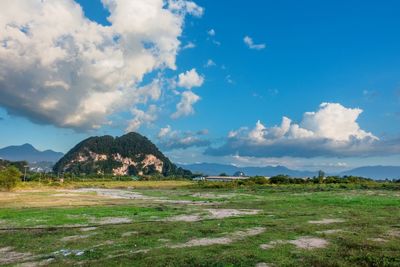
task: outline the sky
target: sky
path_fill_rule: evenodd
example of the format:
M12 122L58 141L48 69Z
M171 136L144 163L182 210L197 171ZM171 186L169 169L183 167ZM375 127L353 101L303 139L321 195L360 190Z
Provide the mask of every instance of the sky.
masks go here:
M127 132L136 131L148 137L174 162L183 163L207 162L251 166L283 165L295 169L338 171L366 165L400 165L400 22L398 1L330 1L248 0L244 1L180 0L140 0L134 1L112 0L20 0L0 5L0 147L30 143L40 150L51 149L65 153L81 140L94 135L120 136Z

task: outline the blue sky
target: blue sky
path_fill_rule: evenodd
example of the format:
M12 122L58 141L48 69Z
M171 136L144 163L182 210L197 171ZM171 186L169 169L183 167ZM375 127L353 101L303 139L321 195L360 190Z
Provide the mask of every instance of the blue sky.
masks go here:
M140 127L131 128L147 136L156 143L175 161L187 163L204 161L250 165L280 164L299 169L312 168L340 169L364 165L400 165L400 150L390 149L385 153L385 147L391 148L399 146L400 120L400 36L399 1L266 1L215 1L197 0L197 7L202 9L200 14L190 11L188 7L179 11L184 22L179 28L183 32L175 37L181 42L176 53L176 69L155 67L153 71L146 71L140 86L146 86L159 76L161 92L157 100L124 106L116 111L106 112L107 123L101 123L100 128L64 123L33 108L17 108L9 103L18 99L4 88L0 87L4 101L0 101L0 147L28 142L40 149L52 149L65 152L82 139L92 135L123 135L127 128L126 124L141 115ZM106 19L112 12L98 0L76 0L89 20L108 27L114 23ZM273 125L280 126L284 116L289 118L295 124L314 133L312 142L301 139L288 132L281 136L271 135ZM333 128L337 127L338 136L345 132L343 139L337 139L327 130L313 124L321 122L329 124L330 114L347 117L355 112L359 115L348 123L356 123L359 129L340 129L346 121L332 122ZM189 105L192 111L185 111L175 119L170 116L177 110L177 105L183 98L184 93L201 98ZM202 81L190 88L179 85L179 75L193 69ZM311 144L327 154L305 155L291 152ZM250 133L259 119L264 128L260 128L261 137L255 140ZM306 127L303 118L305 112L316 112L311 126ZM243 41L246 36L250 37L255 45L266 46L253 49ZM239 135L229 138L229 132L237 130L247 126ZM255 156L249 151L255 146L261 149ZM323 109L322 103L340 104ZM164 136L159 136L162 128L169 129ZM123 20L122 14L115 11L115 16ZM18 72L10 67L4 73ZM187 144L175 144L186 138ZM23 97L19 99L19 104L24 107ZM194 48L184 48L188 44L193 44ZM363 112L358 114L355 110L360 108ZM155 112L150 111L153 104Z

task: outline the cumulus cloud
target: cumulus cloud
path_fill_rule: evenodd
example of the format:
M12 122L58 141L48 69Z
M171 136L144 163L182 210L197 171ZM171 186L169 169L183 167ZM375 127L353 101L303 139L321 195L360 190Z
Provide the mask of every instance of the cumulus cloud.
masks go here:
M281 125L270 127L265 126L261 121L257 122L254 128L250 129L245 127L230 132L226 143L220 147L207 149L206 153L212 155L233 155L239 153L243 156L268 157L282 157L286 156L297 157L341 157L364 156L372 156L380 154L400 153L400 143L396 140L381 140L371 133L361 129L357 121L363 110L356 108L347 108L337 103L322 103L317 112L306 112L303 117L300 123L295 123L290 119L285 116L282 120Z
M255 44L252 38L248 36L245 36L243 40L246 45L251 49L257 50L261 50L266 48L266 45L264 44Z
M193 105L200 100L200 97L191 91L186 91L181 94L181 99L179 103L176 106L177 111L171 115L171 118L176 119L180 117L187 116L194 114L194 110Z
M204 9L195 3L191 1L181 0L170 0L168 1L169 5L169 9L182 13L188 13L192 15L197 17L201 17L203 15L204 11Z
M204 77L198 74L195 68L194 68L189 71L187 71L184 73L179 74L178 79L177 85L180 87L186 88L187 89L191 89L194 87L199 87L203 84L204 80Z
M191 1L179 0L139 0L135 1L113 0L102 0L103 5L110 11L109 26L101 25L85 17L80 5L72 0L54 1L21 0L0 2L2 13L0 20L0 104L10 113L24 116L35 122L83 130L98 128L105 124L109 123L107 117L122 110L135 109L138 104L145 104L150 100L158 100L160 94L154 82L152 88L142 83L144 75L168 68L176 69L175 62L180 46L179 38L182 32L185 15L201 16L204 10Z
M134 118L128 122L128 125L125 131L128 132L132 132L136 131L144 124L150 124L154 122L157 118L157 107L154 105L150 105L147 111L145 111L135 108L132 109L131 112Z
M172 130L171 126L167 125L166 127L160 129L158 135L159 145L163 150L186 149L192 147L204 147L210 145L210 141L204 137L208 134L208 130L202 130L194 132L190 131L183 132L179 131Z

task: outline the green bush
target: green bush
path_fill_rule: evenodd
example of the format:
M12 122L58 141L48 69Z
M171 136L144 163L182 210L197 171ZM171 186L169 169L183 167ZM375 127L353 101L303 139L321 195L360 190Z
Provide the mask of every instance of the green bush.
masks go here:
M20 181L20 176L21 178L22 174L15 166L11 166L4 169L0 170L0 190L4 190L9 191L17 186L17 185Z

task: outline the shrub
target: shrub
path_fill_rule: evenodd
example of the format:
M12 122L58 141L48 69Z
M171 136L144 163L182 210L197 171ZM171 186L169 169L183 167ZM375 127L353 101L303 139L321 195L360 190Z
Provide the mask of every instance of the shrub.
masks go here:
M286 175L276 175L278 176L274 176L269 179L269 182L273 184L289 184L290 182L290 177Z
M4 169L0 170L0 190L4 190L9 191L17 186L17 185L20 181L20 178L22 174L16 167L12 166L11 166Z
M260 176L254 176L256 177L252 177L246 181L253 182L254 184L261 185L268 184L269 182L269 180L264 177Z

